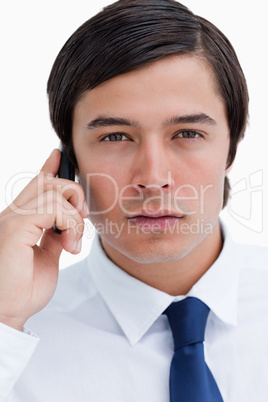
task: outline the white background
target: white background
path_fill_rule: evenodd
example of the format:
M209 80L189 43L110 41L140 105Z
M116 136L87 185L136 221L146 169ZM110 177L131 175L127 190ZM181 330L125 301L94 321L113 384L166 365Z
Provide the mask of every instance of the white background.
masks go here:
M0 77L1 101L0 194L0 209L5 208L12 196L11 187L14 195L28 182L27 178L22 181L22 177L33 177L39 170L52 149L58 146L58 139L51 127L49 119L46 92L46 82L55 57L70 35L85 21L111 2L102 0L95 1L87 0L68 1L64 0L47 0L42 2L31 0L2 2L0 9L1 49L1 72ZM231 202L222 214L236 241L268 246L268 221L266 204L268 190L267 179L268 175L267 106L268 81L267 76L268 67L267 56L267 22L264 2L260 0L253 2L227 0L220 2L213 0L185 0L184 4L194 12L208 19L221 29L231 41L237 53L247 79L250 95L250 123L245 138L241 144L233 169L229 176L235 193ZM83 258L88 252L91 243L88 235L84 236L82 253L77 257L63 252L61 259L61 268Z

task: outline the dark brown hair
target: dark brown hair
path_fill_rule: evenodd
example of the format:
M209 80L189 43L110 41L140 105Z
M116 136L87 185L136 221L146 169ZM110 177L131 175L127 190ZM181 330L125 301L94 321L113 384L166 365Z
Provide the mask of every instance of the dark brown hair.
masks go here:
M49 98L50 117L54 128L66 149L72 162L77 166L72 143L72 119L74 108L81 96L87 91L116 76L141 67L170 55L181 54L195 54L208 62L214 73L218 92L225 103L230 132L230 145L227 166L231 165L235 157L238 142L243 138L247 122L248 112L248 92L245 78L235 52L228 39L212 24L203 18L195 15L185 6L173 0L120 0L108 6L95 16L84 23L69 39L59 53L52 68L48 82L47 90ZM225 180L223 208L226 204L229 196L230 186L227 176Z

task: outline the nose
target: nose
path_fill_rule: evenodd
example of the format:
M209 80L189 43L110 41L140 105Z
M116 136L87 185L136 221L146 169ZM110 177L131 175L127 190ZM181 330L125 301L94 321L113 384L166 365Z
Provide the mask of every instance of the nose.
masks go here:
M174 184L170 162L170 160L164 147L161 143L148 144L140 147L135 158L134 165L133 173L132 184L137 187L144 192L152 191L156 191L160 189L169 192L173 188Z

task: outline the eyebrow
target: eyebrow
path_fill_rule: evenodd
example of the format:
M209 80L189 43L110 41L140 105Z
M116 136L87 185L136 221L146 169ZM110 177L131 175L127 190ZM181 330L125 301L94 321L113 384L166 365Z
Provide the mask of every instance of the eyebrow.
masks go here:
M211 125L215 125L217 124L215 120L207 115L203 113L199 113L201 114L196 114L180 116L176 116L168 120L164 123L164 127L166 127L171 125L184 124L190 123L194 124L195 123L203 123Z
M90 121L87 125L87 129L89 130L103 127L116 126L128 126L137 128L141 126L136 122L132 120L127 119L118 117L110 117L100 116ZM175 116L168 120L164 122L163 127L180 124L199 123L203 123L211 125L216 125L216 121L204 113L199 113L201 114L196 114L179 116Z
M140 126L134 121L122 118L116 117L110 117L100 116L95 119L91 121L87 124L87 128L90 129L88 130L103 127L107 127L115 125L116 126L129 126L136 127Z

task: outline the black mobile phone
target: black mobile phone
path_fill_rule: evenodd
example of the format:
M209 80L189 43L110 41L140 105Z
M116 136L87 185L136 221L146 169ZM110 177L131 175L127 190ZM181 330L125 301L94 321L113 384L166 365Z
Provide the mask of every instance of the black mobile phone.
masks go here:
M58 178L62 178L70 180L75 181L75 169L73 165L69 159L65 148L64 148L62 144L61 144L59 148L61 151L61 157L60 164L57 176ZM53 226L54 231L60 234L62 232L56 227L56 223Z
M62 145L60 145L61 155L61 159L57 177L66 179L70 180L75 181L75 169L73 165L69 159L67 153L65 149Z

